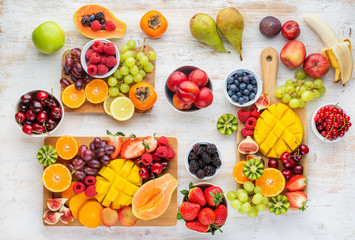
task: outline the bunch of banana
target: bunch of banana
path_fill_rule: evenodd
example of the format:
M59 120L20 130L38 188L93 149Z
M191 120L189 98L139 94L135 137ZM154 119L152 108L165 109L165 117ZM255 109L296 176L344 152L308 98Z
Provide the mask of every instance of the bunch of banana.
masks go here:
M353 66L353 61L351 51L351 43L349 39L345 39L341 41L332 29L321 19L314 15L311 14L303 16L305 21L313 31L315 31L326 47L323 51L328 57L331 65L335 71L335 75L334 82L341 80L342 84L345 85L350 79L352 74Z

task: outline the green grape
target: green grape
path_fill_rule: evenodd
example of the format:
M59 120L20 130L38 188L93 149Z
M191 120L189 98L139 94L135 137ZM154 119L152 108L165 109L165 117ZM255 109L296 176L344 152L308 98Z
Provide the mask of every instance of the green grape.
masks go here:
M141 82L143 79L142 77L139 73L133 77L134 82L137 83Z
M146 66L149 62L148 57L146 56L142 56L140 60L139 60L141 65L144 66Z
M144 70L149 73L150 72L152 72L154 67L152 63L148 62L148 64L144 66Z
M263 196L262 204L263 202L263 204L267 204L269 200L268 199L267 197Z
M121 79L123 77L121 73L120 74L120 70L117 69L114 73L115 74L113 74L116 79Z
M134 80L132 75L130 74L126 75L124 78L124 82L127 84L131 84L133 81Z
M116 78L111 76L111 77L108 78L108 85L112 87L116 86L118 82Z
M247 212L245 212L241 209L239 209L239 213L241 214L245 214Z
M146 55L142 52L138 52L136 56L139 61L143 56L144 56Z
M127 45L122 45L121 48L121 52L122 54L128 51L128 49L129 49Z
M121 54L120 57L120 63L122 63L126 60L123 58L123 54Z
M231 207L238 210L241 209L242 203L237 199L235 199L231 201Z
M258 193L254 195L252 199L252 203L256 205L261 203L263 199L263 198L262 194Z
M226 198L230 201L231 201L235 200L237 197L237 193L234 191L229 191L226 196L228 197Z
M147 56L150 61L154 61L155 60L157 55L156 54L154 51L149 51L147 55Z
M242 202L247 202L249 198L247 193L245 191L244 193L240 193L238 196L239 200Z
M122 66L120 69L120 74L123 76L127 76L125 75L129 74L129 68L126 66Z
M265 204L261 203L256 205L256 209L259 211L264 211L266 207Z
M311 91L305 91L302 95L301 97L303 101L308 102L306 101L311 101L313 98L313 93L312 95Z
M246 193L247 195L247 192L243 189L238 189L236 193L237 193L238 198L240 197L238 196L242 193Z
M141 70L140 68L139 73L142 77L143 79L145 77L146 73L142 68Z
M127 45L130 49L134 49L136 46L136 42L132 39L130 39L127 43Z
M254 184L252 182L248 181L244 183L244 186L243 186L246 191L251 192L254 190Z
M315 79L313 83L314 87L318 89L322 87L323 85L323 81L320 79Z
M112 87L109 87L108 92L109 90L109 95L113 97L114 97L118 96L120 92L118 87L116 86Z
M304 108L306 106L306 102L301 99L300 100L299 108Z
M133 57L133 51L129 51L131 50L127 51L120 56L122 56L124 61L130 57Z
M138 74L139 72L139 68L135 65L131 67L130 68L130 73L134 76Z
M291 99L291 96L290 95L286 93L282 98L282 100L284 103L288 103Z
M304 85L310 88L310 89L313 88L313 82L309 81L305 81Z
M290 94L294 92L295 89L293 85L289 85L287 86L286 87L286 92Z
M129 92L129 88L130 89L128 84L124 83L123 82L120 86L120 90L122 93L126 93Z
M318 90L321 96L326 92L326 88L323 86L318 89Z
M282 98L283 97L285 93L278 88L275 92L275 96L278 98Z
M290 85L290 86L294 86L295 82L295 80L294 79L290 79L286 81L285 85L286 87Z
M320 97L320 92L316 89L314 89L310 92L312 92L313 98L314 99L316 99Z
M300 69L301 70L297 70L295 73L295 78L301 80L305 79L306 75L306 72L305 71Z
M256 193L262 193L262 188L259 186L255 186L254 191L254 193L258 194Z
M299 92L296 94L299 96L300 96L306 91L306 87L305 86L302 86L298 88L300 89L298 90L299 89L295 90Z
M256 218L258 215L258 211L256 207L254 206L252 207L251 207L250 211L247 213L249 217L254 218Z
M286 93L286 86L283 85L278 88L283 92Z
M131 68L131 67L135 66L135 61L134 57L130 57L126 59L125 64L126 62L127 67Z
M289 102L289 106L292 108L298 108L300 106L300 102L298 98L292 98Z
M245 212L249 212L250 211L252 207L250 203L248 202L247 202L243 203L243 205L241 207L241 209Z

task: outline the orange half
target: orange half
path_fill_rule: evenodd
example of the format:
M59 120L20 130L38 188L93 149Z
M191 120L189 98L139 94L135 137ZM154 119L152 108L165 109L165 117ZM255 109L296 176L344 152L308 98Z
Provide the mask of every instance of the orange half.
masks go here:
M65 88L62 93L62 101L67 107L72 108L78 108L83 105L86 99L85 96L85 92L83 89L79 90L75 89L75 86L72 84Z
M77 155L79 148L79 147L78 143L74 137L67 135L59 138L56 143L56 147L55 147L59 156L63 159L65 160L69 160L73 158Z
M243 167L246 162L247 161L240 161L234 166L233 171L233 177L237 183L242 184L243 184L248 181L253 181L249 179L248 179L243 172Z
M107 98L108 94L108 85L104 80L98 79L94 79L87 84L85 88L85 94L88 101L95 104L97 103L101 103Z
M261 187L262 191L262 195L266 196L267 197L273 197L278 195L284 190L285 186L285 179L281 171L277 169L273 168L265 168L263 173L261 177L255 181L255 185Z
M42 176L42 181L44 185L49 191L54 192L62 192L69 188L71 184L72 178L72 176L68 168L62 164L52 164L44 169Z

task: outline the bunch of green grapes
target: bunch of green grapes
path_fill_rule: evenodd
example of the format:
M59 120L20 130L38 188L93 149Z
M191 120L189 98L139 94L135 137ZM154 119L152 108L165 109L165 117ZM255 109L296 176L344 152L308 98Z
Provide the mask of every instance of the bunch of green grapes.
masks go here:
M227 199L232 202L231 203L232 208L239 210L239 213L243 214L247 213L249 217L254 218L258 216L259 211L264 211L268 202L268 198L262 195L262 191L261 187L257 186L254 186L253 182L248 181L243 185L243 189L238 189L237 192L233 191L229 191L227 194Z
M323 81L320 79L315 79L313 82L309 80L305 81L306 73L302 70L297 70L295 76L297 80L291 79L287 80L285 84L281 86L275 91L275 95L277 98L281 98L284 103L288 103L291 108L301 108L305 107L306 103L314 99L316 99L323 95L326 91L326 89L323 85Z
M150 51L146 54L142 52L143 46L141 51L137 52L135 50L136 46L136 42L132 39L127 42L127 44L121 47L120 66L108 80L109 88L109 94L114 97L119 95L120 92L125 93L129 92L130 84L134 83L138 83L142 81L146 75L146 73L152 72L154 68L153 64L149 61L154 61L156 58L156 54L154 51Z

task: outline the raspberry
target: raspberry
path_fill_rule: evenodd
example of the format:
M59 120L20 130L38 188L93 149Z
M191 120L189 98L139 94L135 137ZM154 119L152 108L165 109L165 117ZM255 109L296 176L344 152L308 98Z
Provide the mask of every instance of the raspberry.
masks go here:
M159 138L157 142L158 146L168 146L169 144L168 139L164 136L163 136Z
M256 118L252 117L250 117L250 119L249 117L245 123L245 127L250 130L254 129L256 125L257 121Z
M110 31L114 31L116 28L115 24L111 21L107 21L104 26L106 30Z
M163 158L167 157L168 153L168 148L165 146L161 146L157 148L156 152L158 156Z
M171 146L167 146L168 152L166 159L169 160L173 159L174 157L175 159L176 154L172 147Z
M102 26L98 20L96 20L92 22L91 24L91 28L94 32L95 31L101 30Z
M257 118L261 117L260 116L260 112L258 112L258 110L256 106L253 106L250 111L252 117Z
M95 52L93 52L90 57L90 62L93 64L99 63L101 58L99 53Z
M108 69L105 65L99 64L97 68L97 75L103 75L107 73L108 71Z
M104 44L104 52L109 55L115 55L116 51L114 44L110 42L108 42L108 44L107 42L105 46Z
M216 168L212 166L208 165L209 166L205 166L203 170L204 170L205 174L205 176L213 176L215 174L216 170Z
M196 172L196 176L200 179L201 179L205 177L205 173L204 170L200 169Z
M245 128L241 130L241 133L244 138L246 138L248 136L252 136L253 134L253 130L252 130Z
M90 186L95 184L96 182L96 178L93 176L87 176L84 181L84 184L85 182L86 186Z
M106 64L104 64L108 67L112 67L116 65L117 63L117 59L113 56L108 56L106 60Z
M89 65L88 67L87 71L88 69L88 74L92 76L96 75L97 73L97 69L98 71L97 65L95 65L91 63L90 67Z
M78 182L74 184L73 187L73 191L77 194L78 194L85 191L85 184L81 182Z
M206 152L210 155L212 155L216 153L217 152L217 148L215 144L208 144L206 148Z
M104 45L105 47L104 43L103 43L100 41L95 41L93 45L92 44L92 48L95 52L99 53L103 53L104 51Z
M238 111L238 117L240 121L240 122L245 123L246 121L250 116L250 112L243 109L242 109Z
M149 166L153 161L153 156L149 153L145 153L141 156L141 160L142 162L145 166Z
M87 65L88 67L92 65L97 65L95 64L94 64L89 61L88 60Z
M97 196L97 194L96 190L95 185L92 185L88 187L87 188L85 191L85 196L88 197L94 197L96 194Z
M105 65L106 63L107 57L103 55L101 55L101 58L99 64L101 64Z
M199 165L197 161L193 160L191 162L190 160L189 167L189 171L192 173L196 173L199 169Z
M94 51L93 49L89 49L86 53L85 55L87 60L91 59L90 58L90 57Z

